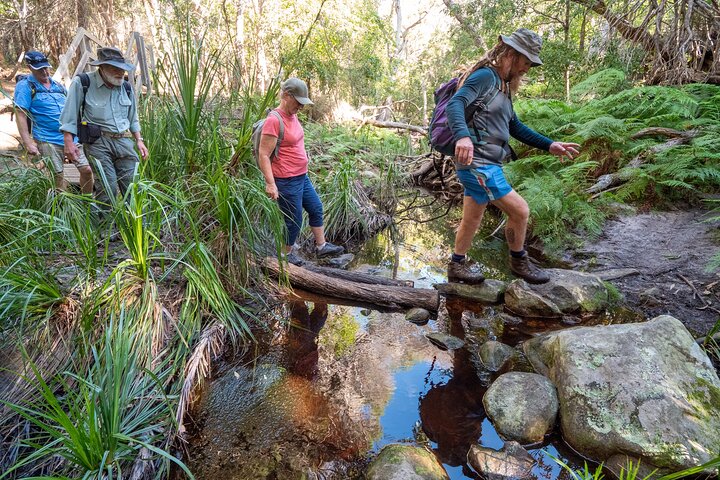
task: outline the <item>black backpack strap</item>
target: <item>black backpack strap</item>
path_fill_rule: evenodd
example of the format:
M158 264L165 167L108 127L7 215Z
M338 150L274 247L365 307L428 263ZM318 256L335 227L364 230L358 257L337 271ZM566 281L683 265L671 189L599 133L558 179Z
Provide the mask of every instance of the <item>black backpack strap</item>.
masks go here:
M129 98L132 98L132 85L127 81L123 81L123 86Z
M83 95L82 100L80 104L79 118L81 121L84 116L85 102L85 98L90 85L90 79L88 73L81 73L77 76L79 77L82 88Z

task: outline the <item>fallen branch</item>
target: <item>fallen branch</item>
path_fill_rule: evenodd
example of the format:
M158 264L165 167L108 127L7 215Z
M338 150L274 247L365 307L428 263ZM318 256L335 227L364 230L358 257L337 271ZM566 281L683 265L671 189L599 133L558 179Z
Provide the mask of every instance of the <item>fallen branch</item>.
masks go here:
M407 130L417 133L425 135L427 134L427 129L423 127L409 124L405 123L395 122L389 122L381 121L373 119L365 119L361 120L357 120L363 125L370 125L381 128L387 128Z
M262 260L262 267L272 276L276 278L286 275L291 285L307 290L312 293L369 303L381 306L393 307L420 307L432 311L437 311L439 303L439 296L437 291L430 289L419 289L406 287L364 284L331 277L290 264L285 265L281 268L277 258L267 257Z
M636 175L638 169L650 158L654 155L664 150L680 145L686 144L699 133L697 129L684 132L679 132L671 129L661 128L649 128L636 133L633 138L639 138L652 135L659 135L672 136L674 137L662 144L654 146L634 158L624 167L618 171L613 173L600 176L595 184L587 189L585 193L594 194L606 191L610 188L626 182Z
M410 280L397 280L380 276L365 273L355 272L333 268L319 266L310 264L305 264L304 268L313 272L336 278L358 283L373 285L379 285L405 287L413 288L414 282Z

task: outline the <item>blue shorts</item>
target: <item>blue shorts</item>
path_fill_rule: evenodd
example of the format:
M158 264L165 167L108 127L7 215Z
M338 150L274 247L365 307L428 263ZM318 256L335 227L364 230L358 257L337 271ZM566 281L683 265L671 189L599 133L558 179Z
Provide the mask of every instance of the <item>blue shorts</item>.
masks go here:
M512 191L512 187L508 183L505 177L501 166L497 165L484 165L479 167L465 170L457 170L457 175L464 188L464 195L472 197L478 204L485 204L500 199Z

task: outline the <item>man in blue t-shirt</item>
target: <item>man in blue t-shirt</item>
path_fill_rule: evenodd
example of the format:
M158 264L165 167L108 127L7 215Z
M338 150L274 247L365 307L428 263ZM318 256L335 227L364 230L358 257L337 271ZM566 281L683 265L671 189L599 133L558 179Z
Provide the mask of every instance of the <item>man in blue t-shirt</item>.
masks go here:
M25 55L25 61L32 73L18 82L15 89L14 102L17 107L17 125L23 146L31 156L42 156L47 166L53 174L56 188L63 189L65 185L63 173L63 166L65 159L63 134L60 130L60 115L64 107L67 94L65 87L51 79L49 70L51 66L44 54L37 51L28 51ZM92 194L93 186L93 174L85 156L81 153L74 162L80 174L80 186L83 194Z

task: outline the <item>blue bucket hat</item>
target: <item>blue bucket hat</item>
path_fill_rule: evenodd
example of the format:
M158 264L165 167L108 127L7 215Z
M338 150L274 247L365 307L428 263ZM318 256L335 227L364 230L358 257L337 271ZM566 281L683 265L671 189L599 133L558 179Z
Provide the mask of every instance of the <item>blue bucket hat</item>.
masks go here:
M95 66L106 64L119 68L126 71L132 71L136 68L134 65L127 62L119 49L111 47L104 47L97 50L97 57L98 59L89 63L90 65Z
M27 51L24 56L25 63L33 70L40 70L44 68L52 68L46 56L38 51Z

